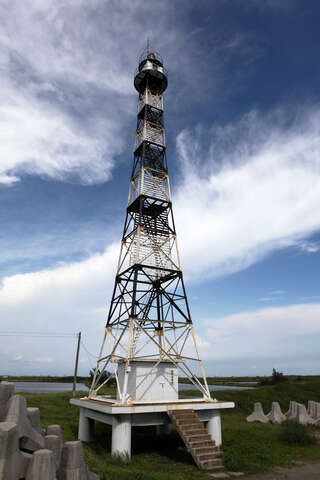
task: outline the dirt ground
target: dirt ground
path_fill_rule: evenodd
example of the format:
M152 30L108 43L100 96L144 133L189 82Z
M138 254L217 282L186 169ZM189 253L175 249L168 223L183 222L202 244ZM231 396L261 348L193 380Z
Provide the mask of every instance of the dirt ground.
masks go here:
M252 475L241 477L244 480L320 480L320 463L309 463L290 468L286 468L278 467L274 469L271 473Z

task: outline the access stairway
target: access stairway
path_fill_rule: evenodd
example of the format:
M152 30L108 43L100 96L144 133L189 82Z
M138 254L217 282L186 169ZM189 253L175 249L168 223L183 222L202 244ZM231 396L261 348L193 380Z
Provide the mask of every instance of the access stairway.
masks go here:
M168 414L185 444L188 450L191 454L196 464L200 469L209 470L220 470L224 469L221 452L214 442L203 424L199 419L196 413L191 409L186 410L176 410L168 411Z

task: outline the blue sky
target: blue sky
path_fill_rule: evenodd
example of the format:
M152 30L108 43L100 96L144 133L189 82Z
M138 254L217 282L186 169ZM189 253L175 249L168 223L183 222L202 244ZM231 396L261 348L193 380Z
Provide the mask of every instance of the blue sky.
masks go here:
M3 336L3 332L43 332L64 335L82 331L84 347L81 354L80 373L85 374L93 364L102 336L114 275L124 217L132 159L137 96L132 84L138 56L147 39L163 55L170 82L164 99L168 158L179 244L191 307L202 355L208 375L269 374L274 367L286 373L319 374L320 306L319 272L320 262L320 65L318 60L320 4L316 1L289 0L125 1L10 1L0 0L0 120L0 253L0 365L2 374L71 374L73 367L75 337L45 338Z

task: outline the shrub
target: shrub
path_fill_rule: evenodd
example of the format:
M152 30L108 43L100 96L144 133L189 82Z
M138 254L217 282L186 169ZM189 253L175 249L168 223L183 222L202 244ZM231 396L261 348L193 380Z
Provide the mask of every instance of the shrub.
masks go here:
M280 434L279 438L290 445L311 445L316 443L315 437L311 434L306 426L294 421L285 421L282 425L282 430Z
M259 381L258 384L260 386L274 385L288 381L288 377L284 376L282 372L278 372L274 367L273 369L271 377L272 378L265 378Z

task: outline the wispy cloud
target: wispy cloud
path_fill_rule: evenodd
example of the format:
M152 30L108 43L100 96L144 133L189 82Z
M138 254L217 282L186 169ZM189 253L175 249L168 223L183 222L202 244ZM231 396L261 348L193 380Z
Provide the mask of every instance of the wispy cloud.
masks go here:
M286 113L278 111L263 118L256 112L251 112L236 123L205 130L200 127L194 131L182 131L177 138L177 147L181 164L182 179L174 198L178 234L182 236L182 259L190 278L196 279L205 276L217 276L241 270L258 261L275 250L295 246L320 229L320 211L318 207L320 200L320 110L312 109L297 116L291 124ZM209 148L203 147L211 139Z
M3 1L0 7L0 68L2 79L0 90L0 113L2 120L0 140L1 148L0 184L7 185L17 182L23 174L40 175L64 181L70 180L88 184L104 182L109 179L114 165L114 158L127 147L124 135L130 113L134 111L135 94L132 84L132 74L136 67L137 48L141 48L142 44L137 46L137 32L154 33L145 28L145 21L152 8L159 21L159 31L153 38L163 38L162 32L167 30L170 8L165 1L152 6L140 0L120 1L112 4L99 0L93 2L39 1L27 0L21 3ZM175 32L171 31L165 38L174 45Z

